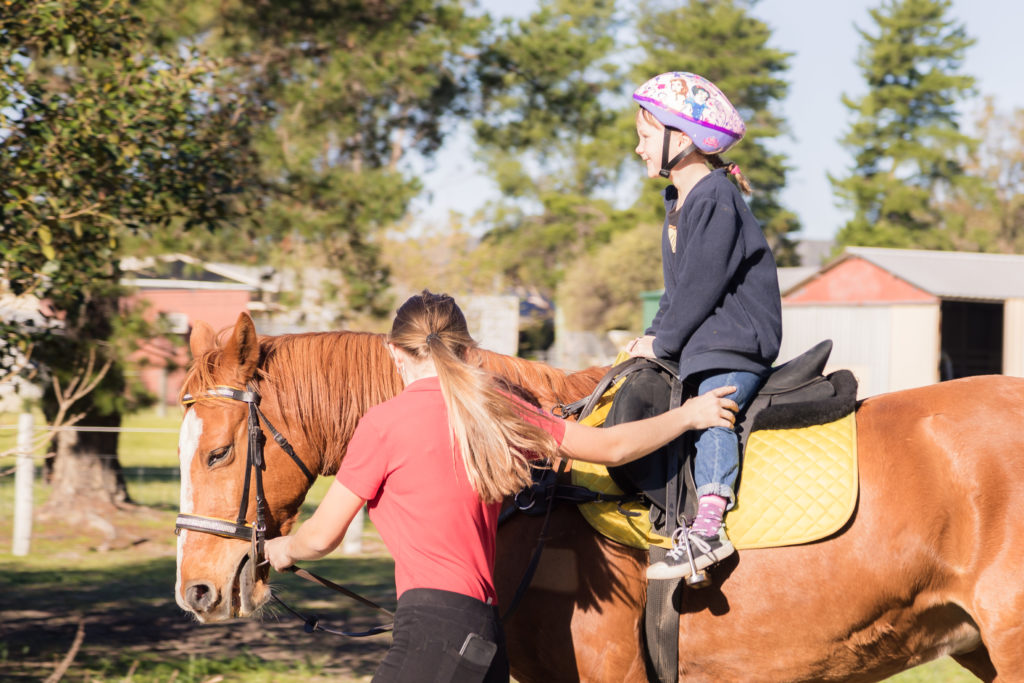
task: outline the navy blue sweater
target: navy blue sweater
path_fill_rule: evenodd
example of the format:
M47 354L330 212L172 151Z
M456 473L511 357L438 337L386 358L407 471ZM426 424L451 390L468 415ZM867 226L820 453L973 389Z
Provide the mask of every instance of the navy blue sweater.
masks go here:
M678 196L676 188L670 185L663 193L666 211L662 242L662 255L665 289L656 315L647 333L656 337L653 346L656 357L679 361L681 377L708 370L742 370L760 373L769 368L777 357L781 339L781 303L776 264L763 232L737 188L728 178L724 169L718 169L701 179L689 193L678 211L673 210ZM674 251L670 241L670 226L676 227L676 243Z

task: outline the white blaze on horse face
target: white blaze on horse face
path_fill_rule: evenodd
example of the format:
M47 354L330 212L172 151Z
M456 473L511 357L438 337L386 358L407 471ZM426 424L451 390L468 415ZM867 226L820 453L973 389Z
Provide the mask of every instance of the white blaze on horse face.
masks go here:
M179 508L181 513L190 514L194 511L193 491L190 474L192 461L198 448L203 426L202 421L196 414L194 409L190 408L186 410L179 434L180 488ZM178 532L177 543L177 570L175 592L176 597L181 605L181 569L184 545L189 532L183 529Z
M190 475L191 464L199 443L202 432L203 421L196 415L195 410L190 408L185 414L179 435L179 443L178 447L181 472L181 483L179 504L181 514L191 514L194 509L193 493Z

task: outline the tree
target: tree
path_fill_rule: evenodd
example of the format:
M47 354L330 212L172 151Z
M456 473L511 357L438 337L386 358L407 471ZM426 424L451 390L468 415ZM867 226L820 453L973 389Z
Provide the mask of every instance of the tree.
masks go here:
M785 133L784 121L775 109L788 92L788 83L783 79L791 54L769 46L771 31L767 24L749 15L752 0L690 0L686 2L649 0L637 5L637 33L644 56L633 70L633 80L638 84L659 73L676 70L698 73L715 83L739 110L747 126L746 137L725 156L739 164L755 190L749 204L761 225L780 265L797 265L795 246L789 236L801 227L795 214L781 206L779 194L786 184L787 160L785 154L770 152L765 143ZM661 208L660 198L651 191L642 201L657 201L657 208Z
M482 114L474 129L481 156L497 182L502 198L485 212L490 227L476 256L482 268L500 275L506 284L533 287L551 296L567 265L633 223L607 199L631 150L632 125L623 91L623 78L615 35L622 23L611 0L542 0L537 11L522 21L505 20L481 52L478 70L482 95Z
M52 3L10 2L0 18L0 249L5 295L42 301L38 317L59 320L59 335L47 324L6 327L3 352L31 345L38 329L51 335L35 345L32 361L45 368L54 389L44 397L44 411L50 419L69 410L82 414L81 425L117 426L128 401L123 370L115 361L104 374L96 390L85 396L60 390L91 383L97 376L87 368L104 368L132 334L118 335L117 329L136 324L118 308L119 240L132 230L172 224L216 226L247 211L246 191L257 167L250 130L259 113L237 97L221 97L212 87L222 66L199 53L177 49L158 54L145 41L141 19L125 1L78 0ZM116 458L116 433L62 433L57 437L58 466L54 468L60 505L67 506L77 498L114 504L128 500ZM75 406L65 405L68 395L76 398Z
M1024 253L1024 109L1019 108L1011 112L1000 111L991 97L986 99L975 123L980 142L965 161L965 171L982 182L980 191L953 197L943 202L940 207L951 235L954 246L957 250L1008 253Z
M386 2L363 0L341 3L277 0L255 3L238 0L210 3L199 0L151 1L154 41L193 40L231 64L235 84L275 113L257 133L265 192L258 221L243 225L246 238L215 236L207 242L213 254L235 260L304 269L312 265L339 273L331 288L349 312L342 325L364 316L383 315L392 308L387 293L389 271L380 257L380 231L402 221L422 185L406 163L413 154L428 159L440 146L451 123L469 107L470 68L479 35L489 22L466 14L463 0ZM180 233L160 235L161 248L176 249L183 237Z
M956 103L974 91L974 78L959 73L965 50L973 43L962 26L947 17L952 0L890 0L869 12L878 33L858 29L864 42L857 62L869 91L859 99L844 95L843 102L856 118L841 141L853 155L855 164L846 178L829 177L837 196L854 214L836 236L840 244L889 247L952 248L953 240L944 225L937 201L977 187L976 182L965 175L962 160L976 143L959 129Z
M664 286L661 269L652 266L652 254L658 254L660 247L660 236L649 221L644 221L629 230L615 234L609 243L584 256L569 266L558 290L558 301L564 312L565 327L570 330L584 330L604 332L617 329L638 331L642 329L642 307L640 301L640 292L659 289Z

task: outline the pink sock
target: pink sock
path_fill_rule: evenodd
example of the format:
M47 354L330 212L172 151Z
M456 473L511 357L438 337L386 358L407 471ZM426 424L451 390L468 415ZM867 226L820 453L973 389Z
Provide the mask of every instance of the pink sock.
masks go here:
M700 496L698 507L698 513L690 531L706 537L713 537L717 535L722 524L725 509L728 502L726 498L712 494Z

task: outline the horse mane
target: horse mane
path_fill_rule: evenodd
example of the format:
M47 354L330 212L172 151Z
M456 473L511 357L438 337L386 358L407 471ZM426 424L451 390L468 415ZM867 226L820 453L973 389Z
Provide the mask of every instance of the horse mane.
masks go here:
M575 372L570 373L539 362L501 354L483 349L476 349L476 361L484 370L503 377L510 382L523 388L534 395L544 408L550 408L559 403L569 403L590 394L607 370L607 367L591 367Z
M284 434L302 433L311 449L320 455L320 474L330 474L337 470L359 418L371 407L397 395L402 389L402 382L387 352L383 335L364 332L316 332L260 337L260 357L257 369L260 382L269 385L259 391L263 394L273 393L282 409L283 423L274 426ZM194 360L184 382L182 392L196 394L219 383L214 376L223 348L219 345Z
M403 384L386 349L385 335L365 332L339 331L335 332L315 332L260 337L260 357L257 370L260 382L269 385L259 391L264 394L273 392L282 409L283 423L275 425L284 435L302 433L308 445L321 456L320 474L331 474L336 472L360 417L370 408L397 395L402 390ZM544 408L573 401L590 393L604 374L605 368L593 367L571 373L537 362L475 348L467 359L533 394ZM196 395L224 381L216 373L223 351L221 342L194 359L186 375L181 392Z

